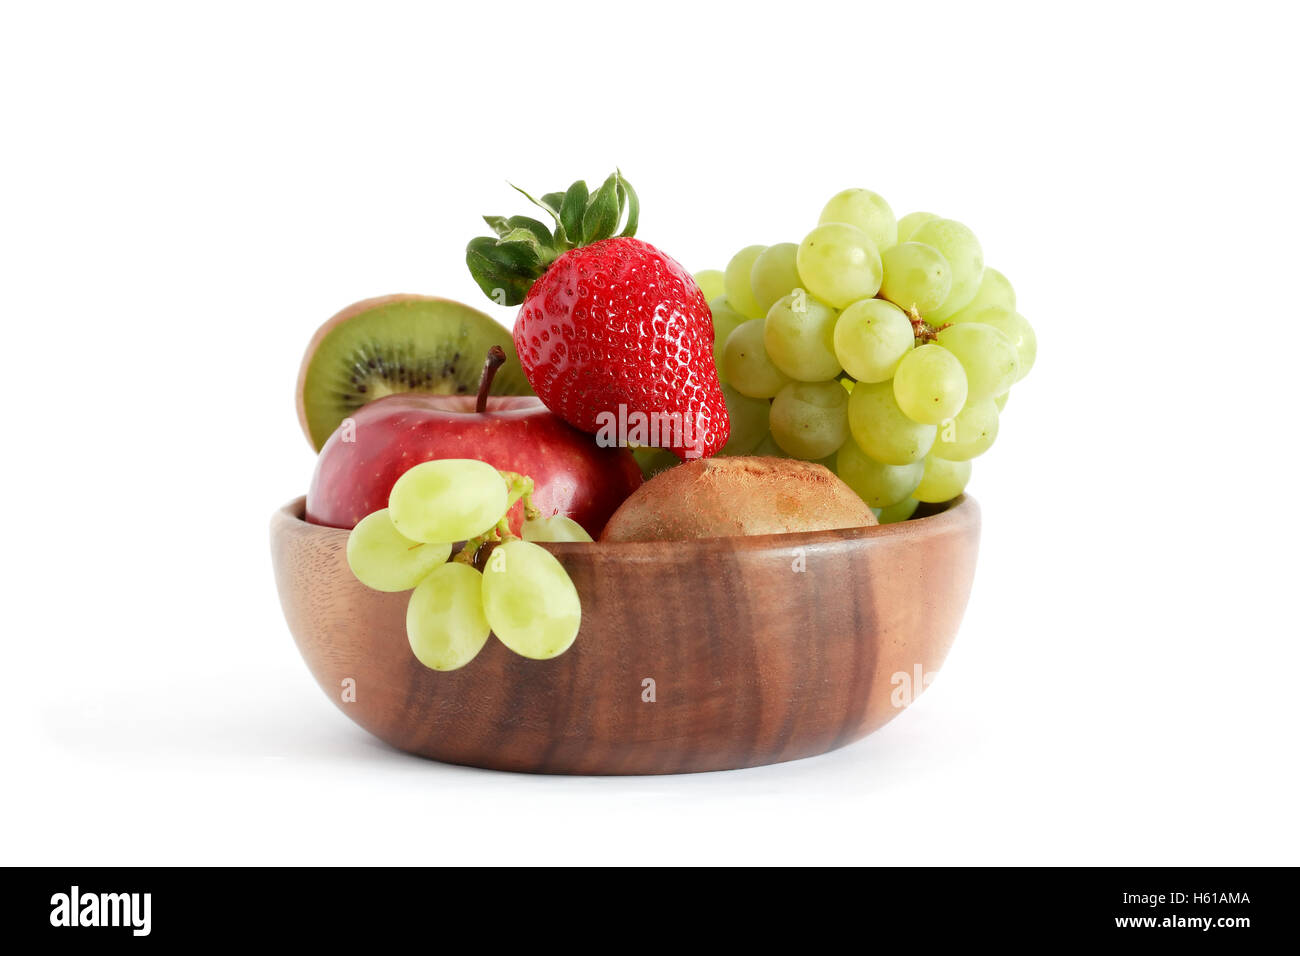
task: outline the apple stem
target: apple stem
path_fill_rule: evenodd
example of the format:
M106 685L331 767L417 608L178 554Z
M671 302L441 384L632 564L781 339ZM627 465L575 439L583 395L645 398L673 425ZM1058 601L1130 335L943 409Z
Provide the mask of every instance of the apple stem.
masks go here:
M476 412L481 414L486 411L488 395L497 370L506 362L507 357L503 349L497 345L493 345L489 350L485 361L478 389L476 405Z

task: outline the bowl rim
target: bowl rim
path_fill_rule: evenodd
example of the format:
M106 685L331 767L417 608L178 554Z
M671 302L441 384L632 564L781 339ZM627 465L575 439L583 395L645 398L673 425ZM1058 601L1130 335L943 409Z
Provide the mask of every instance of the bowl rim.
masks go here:
M883 542L897 538L919 539L968 527L979 520L980 509L977 500L964 493L948 502L920 507L938 509L921 517L888 524L816 531L687 539L670 541L570 542L546 542L546 549L559 556L584 556L595 552L632 558L662 553L665 545L671 545L674 552L685 555L715 549L721 541L734 551L764 551L779 547L783 549L828 545L847 540L879 540ZM287 521L319 533L324 537L337 536L345 539L350 533L349 529L310 523L305 520L305 494L288 502L276 511L274 519Z

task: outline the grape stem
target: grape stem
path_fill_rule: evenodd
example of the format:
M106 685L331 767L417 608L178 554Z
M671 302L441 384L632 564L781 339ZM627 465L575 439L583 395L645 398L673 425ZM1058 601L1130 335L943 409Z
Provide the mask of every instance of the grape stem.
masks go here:
M500 541L500 523L488 531L468 540L464 544L452 560L473 567L478 553L486 543Z
M907 313L913 328L915 341L919 344L923 344L933 341L937 338L938 333L949 327L952 323L945 323L936 327L925 322L914 303Z
M541 511L532 504L531 497L534 487L534 482L530 477L511 472L503 471L499 473L507 483L508 493L506 512L492 529L466 541L452 560L474 567L478 553L485 545L501 543L516 538L509 525L508 514L513 505L522 499L526 521L536 520L541 517Z
M533 478L512 472L501 471L501 475L506 480L508 488L507 510L522 498L524 502L525 520L536 520L541 517L541 512L532 504L531 497L535 487Z

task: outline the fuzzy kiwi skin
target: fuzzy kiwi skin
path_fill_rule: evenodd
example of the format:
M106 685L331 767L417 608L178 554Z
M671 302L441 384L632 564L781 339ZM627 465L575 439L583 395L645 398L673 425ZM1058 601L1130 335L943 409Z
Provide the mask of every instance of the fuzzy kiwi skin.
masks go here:
M396 303L413 302L443 303L472 312L478 311L459 302L442 297L407 293L401 293L368 298L349 305L334 315L321 325L308 344L301 362L296 388L296 406L301 428L314 450L319 451L327 436L312 437L306 399L308 377L320 346L336 328L361 315ZM501 343L513 357L513 346L509 344L511 332L503 327ZM531 394L525 387L523 394ZM498 383L503 380L499 374ZM489 317L483 316L486 320L491 321Z
M851 488L821 464L785 458L739 456L695 460L662 471L633 493L610 518L601 535L600 541L661 541L813 531L870 526L878 524L873 512Z

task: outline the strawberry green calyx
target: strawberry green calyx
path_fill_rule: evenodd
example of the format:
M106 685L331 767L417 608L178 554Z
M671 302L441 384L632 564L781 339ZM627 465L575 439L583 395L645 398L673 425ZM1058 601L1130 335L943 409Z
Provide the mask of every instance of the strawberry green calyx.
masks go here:
M546 211L555 224L551 230L544 223L526 216L484 216L495 235L474 238L467 246L467 265L474 279L487 296L500 305L518 305L524 301L531 286L561 254L575 248L618 236L629 237L635 234L639 217L639 203L635 192L619 171L609 176L595 193L590 193L584 180L575 182L566 191L544 194L539 201L517 187L513 187L535 205Z

